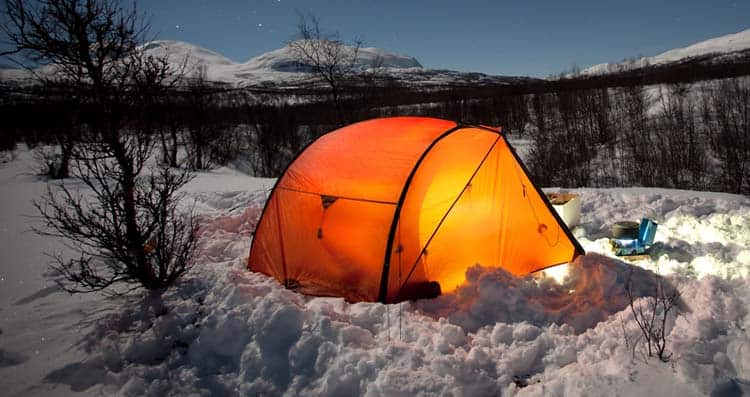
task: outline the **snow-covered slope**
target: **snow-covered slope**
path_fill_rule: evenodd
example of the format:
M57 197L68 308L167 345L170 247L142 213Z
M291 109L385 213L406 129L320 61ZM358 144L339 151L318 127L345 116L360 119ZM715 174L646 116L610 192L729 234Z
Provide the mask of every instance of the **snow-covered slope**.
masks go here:
M740 32L706 40L683 48L679 48L670 50L655 56L641 58L632 62L614 63L604 63L595 65L585 69L581 73L585 75L595 75L633 69L651 65L659 65L688 60L692 58L715 55L724 55L744 51L750 49L750 28Z
M254 57L245 62L236 62L218 53L196 45L180 41L158 40L144 45L145 53L158 57L166 56L175 70L183 70L189 77L195 77L200 72L204 72L207 80L239 87L266 85L278 85L287 86L308 81L311 76L311 68L297 61L289 45ZM394 53L374 47L364 47L358 49L356 61L354 67L371 74L395 79L407 84L435 85L446 84L464 84L469 83L480 84L513 82L523 78L487 75L479 73L468 73L446 70L437 70L425 68L413 57ZM0 81L16 82L29 81L31 76L27 70L3 69L0 72ZM354 48L346 47L346 51L353 52Z
M143 50L148 54L157 57L168 56L172 62L179 62L186 59L194 63L202 63L208 65L231 65L235 63L228 58L220 54L202 47L197 46L186 42L169 40L157 40L148 43L143 46Z
M279 49L268 52L253 58L241 65L242 69L264 71L297 72L306 72L310 69L304 65L302 65L296 60L291 47L287 45ZM359 48L356 55L356 61L354 66L364 69L376 67L391 68L421 68L422 66L415 58L403 55L387 52L381 49L373 47L367 47L365 48ZM353 56L354 48L350 47L345 47L345 51L349 53L349 56Z
M277 85L292 85L310 80L312 68L296 60L290 45L259 55L243 63L235 63L222 57L216 62L216 53L187 43L169 42L169 46L159 45L154 55L166 55L177 68L187 60L187 75L194 75L198 69L198 65L204 65L208 80L230 84L236 86ZM452 84L492 84L513 82L519 79L514 77L492 76L479 73L469 73L446 70L436 70L423 67L414 57L394 53L373 47L363 47L358 50L354 67L364 72L395 79L407 84L433 85ZM354 47L345 47L345 51L353 53ZM211 53L211 57L204 55Z
M164 311L147 298L107 299L100 296L70 296L57 289L43 253L65 249L59 240L33 235L28 230L36 221L31 200L44 192L48 183L28 174L34 162L30 152L21 150L17 159L0 167L0 389L5 396L92 395L145 396L239 396L244 395L291 396L568 396L651 395L683 397L705 395L739 396L750 391L750 199L734 195L647 188L581 189L582 224L573 231L589 253L560 271L564 277L514 277L504 271L475 267L467 272L467 282L455 292L435 299L397 305L373 303L348 304L342 299L304 296L286 289L272 279L245 269L250 240L273 180L253 178L226 167L200 174L185 188L186 203L201 214L200 255L194 271L164 298ZM682 293L681 316L666 323L671 362L644 358L638 331L623 286L631 276L638 296L651 294L657 267ZM631 265L611 257L606 238L611 221L651 216L658 221L654 258Z
M211 75L218 81L233 83L237 85L251 85L261 83L270 83L283 84L292 83L308 78L313 68L295 59L293 49L288 45L279 49L268 52L250 59L246 62L235 64L230 68L216 68L210 65L208 67L209 71L215 71ZM388 52L378 48L369 47L357 49L356 61L353 66L363 71L371 70L375 68L397 73L402 69L422 69L422 65L413 57ZM351 47L344 47L344 51L348 52L352 57L355 49Z

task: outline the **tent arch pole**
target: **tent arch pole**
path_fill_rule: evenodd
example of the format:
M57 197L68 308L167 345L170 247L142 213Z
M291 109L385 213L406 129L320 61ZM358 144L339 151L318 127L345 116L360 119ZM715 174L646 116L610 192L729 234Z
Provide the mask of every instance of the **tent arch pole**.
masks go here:
M418 159L411 171L406 180L395 209L393 219L390 227L387 241L379 292L378 297L378 301L382 303L387 303L388 283L390 267L390 263L393 249L392 247L395 237L401 210L412 181L416 173L423 161L436 144L446 137L459 130L467 128L477 128L502 135L501 131L484 127L460 124L457 125L435 138Z
M404 287L408 282L420 260L424 255L425 251L443 224L445 220L466 191L467 187L471 184L475 177L490 155L496 148L501 138L500 135L490 147L467 181L464 186L440 220L433 231L411 267L406 277L399 287L398 294L400 294Z
M255 237L259 230L261 225L261 221L266 213L269 205L273 198L281 181L289 169L306 150L324 137L338 130L338 129L324 133L308 142L300 151L297 152L291 160L284 168L279 176L274 183L258 219L258 223L252 233L253 238L251 241L250 249L248 257L248 264L252 254L255 241ZM365 120L351 125L362 123L369 120ZM279 243L283 245L283 242Z

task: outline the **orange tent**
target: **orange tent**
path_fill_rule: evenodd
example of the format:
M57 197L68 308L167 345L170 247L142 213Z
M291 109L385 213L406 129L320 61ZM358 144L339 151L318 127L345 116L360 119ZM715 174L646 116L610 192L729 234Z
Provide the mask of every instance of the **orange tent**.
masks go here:
M307 147L289 166L277 182L265 207L253 239L248 264L249 269L274 277L288 287L310 295L341 296L350 301L394 302L414 297L414 291L434 290L438 285L443 292L452 291L465 280L465 270L476 264L502 268L516 275L523 275L572 260L584 251L529 177L527 171L501 131L481 126L467 126L440 119L413 117L397 117L370 120L347 126L324 135Z

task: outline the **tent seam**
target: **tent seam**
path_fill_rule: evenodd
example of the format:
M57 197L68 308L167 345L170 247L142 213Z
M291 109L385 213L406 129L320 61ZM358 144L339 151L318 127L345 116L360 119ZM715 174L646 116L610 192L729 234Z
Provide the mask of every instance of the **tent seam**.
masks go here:
M394 211L394 215L389 230L388 238L386 244L386 250L384 260L378 297L378 301L382 303L386 303L387 297L388 280L389 276L391 255L396 229L405 198L412 181L418 169L426 157L437 143L446 137L457 131L469 127L457 122L455 126L447 130L435 138L425 150L415 163L410 173L404 183L398 202Z

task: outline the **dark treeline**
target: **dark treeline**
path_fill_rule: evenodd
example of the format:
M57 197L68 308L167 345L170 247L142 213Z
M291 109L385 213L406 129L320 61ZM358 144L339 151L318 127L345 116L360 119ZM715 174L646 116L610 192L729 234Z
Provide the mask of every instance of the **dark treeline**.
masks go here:
M714 64L704 61L661 67L648 67L605 76L577 77L502 86L409 87L371 77L368 81L357 80L346 85L336 110L327 99L326 89L314 86L303 88L226 89L196 78L169 92L130 120L133 129L140 123L150 123L158 133L160 160L166 164L199 170L233 162L258 176L278 176L291 159L311 141L336 127L375 117L414 115L439 117L473 124L502 125L505 131L528 140L527 164L536 180L544 186L654 186L750 193L750 80L746 77L750 72L750 55L726 64ZM62 88L37 91L32 87L13 89L5 87L0 105L2 135L0 150L10 150L20 141L39 151L42 171L53 176L65 158L65 144L76 137L97 114L78 102Z

